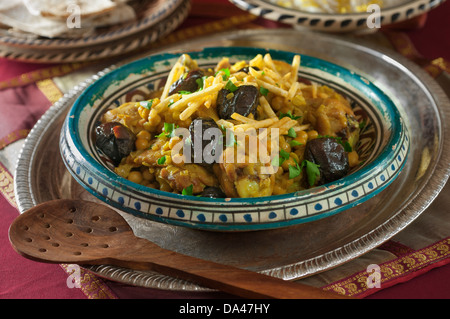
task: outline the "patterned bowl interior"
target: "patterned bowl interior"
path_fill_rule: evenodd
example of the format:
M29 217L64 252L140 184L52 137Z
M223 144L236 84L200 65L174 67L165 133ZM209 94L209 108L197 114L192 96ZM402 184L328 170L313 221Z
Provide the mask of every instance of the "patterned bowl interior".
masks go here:
M61 154L68 169L78 182L90 192L107 203L137 216L161 222L210 230L232 231L237 230L256 230L282 227L319 219L339 212L368 200L387 186L400 172L406 160L409 148L408 136L399 113L391 99L372 83L363 77L337 65L309 56L302 55L299 77L309 81L327 85L351 100L356 115L364 124L357 150L364 163L347 176L333 183L290 194L248 199L212 199L168 193L135 184L116 175L109 164L95 146L92 136L96 122L107 109L116 107L128 101L142 101L153 91L164 85L166 77L179 54L159 54L139 60L112 71L96 81L82 93L70 111L61 132ZM218 47L189 53L203 67L212 67L224 56L230 57L230 61L249 60L257 54L269 52L273 58L291 63L294 53L256 48L232 47Z

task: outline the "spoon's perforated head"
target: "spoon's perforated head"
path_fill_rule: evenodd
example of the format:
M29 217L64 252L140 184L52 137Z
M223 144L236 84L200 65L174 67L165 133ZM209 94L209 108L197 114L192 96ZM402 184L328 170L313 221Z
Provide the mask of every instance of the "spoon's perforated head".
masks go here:
M131 229L123 218L113 210L105 206L83 201L63 200L56 200L38 205L19 216L11 225L9 234L12 245L21 254L28 258L43 262L66 263L105 264L109 262L116 266L142 270L151 270L171 276L194 281L212 288L219 288L226 292L248 298L319 298L329 298L336 295L318 288L279 279L238 268L227 266L166 250L146 240L135 237Z
M10 242L17 252L29 258L40 261L57 262L65 262L69 263L101 258L112 255L119 250L127 247L126 239L134 237L131 229L125 220L116 212L108 207L91 202L71 200L54 200L36 206L20 215L12 224L9 231Z

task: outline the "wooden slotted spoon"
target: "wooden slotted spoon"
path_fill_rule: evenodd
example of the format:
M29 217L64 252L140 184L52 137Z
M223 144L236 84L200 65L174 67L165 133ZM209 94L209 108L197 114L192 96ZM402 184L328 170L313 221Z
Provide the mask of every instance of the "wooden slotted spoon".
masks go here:
M102 265L113 265L138 270L151 270L166 275L186 280L238 296L248 298L307 299L324 298L331 299L348 297L313 287L280 279L262 274L185 255L164 249L145 239L136 237L127 222L114 210L104 205L86 201L58 199L40 204L21 214L11 225L9 231L10 242L15 250L24 257L40 262L55 263Z

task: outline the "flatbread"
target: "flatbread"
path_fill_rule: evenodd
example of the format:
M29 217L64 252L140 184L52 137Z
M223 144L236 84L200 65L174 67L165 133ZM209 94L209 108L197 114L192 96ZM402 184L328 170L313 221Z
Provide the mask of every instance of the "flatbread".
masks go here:
M64 20L68 18L72 13L67 9L76 7L79 13L81 18L91 17L101 15L117 8L117 4L113 1L109 0L23 0L24 4L33 15L39 15L43 17L54 18Z
M0 20L4 26L5 25L14 29L35 34L46 37L53 38L53 37L70 35L72 37L80 36L89 30L80 28L74 29L69 29L66 23L55 21L31 14L23 2L19 2L12 6L11 6L0 11Z
M60 37L67 38L78 38L93 33L95 28L108 26L122 23L130 21L136 18L136 13L132 7L124 3L114 3L109 0L9 0L0 4L0 24L10 28L10 33L15 34L22 32L50 38ZM76 8L80 14L77 18L78 24L74 25L73 12L67 11L67 8L63 10L62 4L69 6L69 2L80 6ZM52 11L51 4L56 4ZM46 3L41 7L39 5Z

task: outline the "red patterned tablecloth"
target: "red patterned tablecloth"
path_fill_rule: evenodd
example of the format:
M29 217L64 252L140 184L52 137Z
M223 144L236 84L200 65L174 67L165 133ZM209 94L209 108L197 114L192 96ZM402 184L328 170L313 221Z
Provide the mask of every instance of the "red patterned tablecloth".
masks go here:
M43 113L64 94L54 82L53 78L88 68L92 63L43 64L20 62L0 58L0 266L0 299L16 298L109 299L147 298L151 299L178 298L192 299L228 297L220 292L181 292L135 287L102 279L88 272L82 272L81 288L69 288L68 281L70 270L68 265L51 265L32 262L18 255L9 245L8 228L18 213L13 190L14 162L20 143ZM450 228L448 232L432 243L425 243L420 247L411 247L393 239L378 247L374 253L387 253L390 257L379 264L382 275L382 287L369 289L363 284L367 276L366 267L354 268L349 272L345 264L330 274L308 282L329 290L333 290L360 298L450 298ZM420 17L394 27L382 29L376 35L364 36L365 39L373 37L401 53L421 66L442 84L449 84L450 64L450 24L445 22L450 13L450 1ZM189 17L172 35L164 39L164 43L211 33L217 31L248 28L261 28L290 27L252 16L224 0L209 1L193 0ZM441 194L429 209L437 211L448 211L449 199ZM449 194L448 184L442 193ZM450 86L445 86L445 90L450 93ZM340 277L335 274L342 269Z

